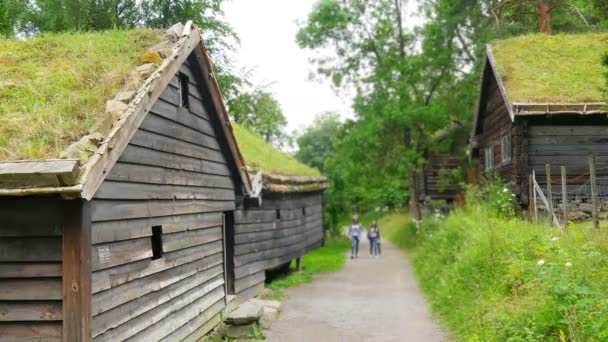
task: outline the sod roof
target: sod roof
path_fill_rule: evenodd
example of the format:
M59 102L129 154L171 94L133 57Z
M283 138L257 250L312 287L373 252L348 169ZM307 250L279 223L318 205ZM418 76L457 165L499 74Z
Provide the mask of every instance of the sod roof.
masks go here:
M280 151L269 144L259 135L242 126L233 123L233 129L241 152L247 164L251 169L262 172L282 175L287 176L309 176L318 177L322 175L317 169L310 167L298 161L294 158L285 153Z
M55 158L72 143L78 141L94 123L97 116L104 112L105 104L126 82L127 75L135 69L146 50L161 40L163 31L142 30L116 31L98 33L56 34L25 40L0 40L0 160L39 159Z
M601 102L605 101L604 95L601 89L605 84L604 72L606 71L602 64L602 59L608 48L608 34L593 34L552 35L538 34L521 36L493 42L492 47L493 54L498 72L506 89L507 96L511 103L519 102L542 103L578 103Z

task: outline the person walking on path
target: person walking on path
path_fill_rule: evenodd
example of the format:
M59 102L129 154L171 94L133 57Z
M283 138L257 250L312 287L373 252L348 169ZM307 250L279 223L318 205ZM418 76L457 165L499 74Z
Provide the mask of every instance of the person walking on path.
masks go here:
M359 244L363 227L362 226L359 221L359 215L354 215L352 219L352 223L349 227L348 233L351 238L351 259L356 258L358 253Z
M367 234L370 242L370 247L371 249L370 254L374 257L378 257L379 253L380 232L376 220L372 221L372 222Z

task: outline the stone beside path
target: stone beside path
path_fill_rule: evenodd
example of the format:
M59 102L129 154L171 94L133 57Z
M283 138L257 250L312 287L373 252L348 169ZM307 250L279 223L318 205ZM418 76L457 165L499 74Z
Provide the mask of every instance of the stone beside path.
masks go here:
M273 321L278 318L281 308L281 303L277 301L265 300L254 298L240 305L234 310L227 315L224 321L225 325L225 329L220 334L229 338L238 339L246 338L260 323L265 328L270 327Z
M287 290L289 298L283 302L283 308L281 316L266 333L268 342L343 342L371 341L376 342L430 342L449 341L448 337L431 318L427 305L417 287L409 260L394 246L386 241L382 242L382 256L376 260L369 256L369 246L365 240L361 243L359 258L348 261L346 267L340 272L319 276L313 283Z

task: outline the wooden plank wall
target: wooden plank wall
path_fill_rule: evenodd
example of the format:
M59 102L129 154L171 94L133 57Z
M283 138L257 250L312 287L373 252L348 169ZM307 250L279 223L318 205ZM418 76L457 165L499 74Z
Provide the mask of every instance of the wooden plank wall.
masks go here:
M515 182L517 185L520 176L517 172L520 152L517 148L518 144L516 130L511 119L504 101L500 93L496 80L493 76L488 84L488 97L485 104L484 109L479 118L482 131L478 136L479 148L479 158L481 170L485 170L485 148L491 144L493 145L494 165L494 172L505 180ZM510 161L503 163L501 153L501 137L506 134L511 134L512 157Z
M190 110L179 107L178 81L176 77L152 109L131 142L98 191L92 203L93 335L95 341L167 341L196 340L208 331L201 326L214 318L223 308L225 298L223 264L222 213L235 210L235 184L214 123L215 118L208 115L196 79L188 66L184 66L179 70L190 77ZM152 260L152 226L162 226L163 258Z
M321 246L323 242L323 193L283 194L264 194L261 208L241 209L237 210L235 214L235 291L239 297L246 299L256 295L265 279L265 271L286 263L307 253Z
M554 182L561 182L559 171L560 166L566 166L569 179L580 176L583 183L589 180L589 169L588 156L592 153L596 153L597 172L598 176L608 176L608 119L604 117L593 123L581 120L576 124L565 122L561 123L557 120L545 120L541 122L531 123L528 128L529 163L531 168L535 170L539 182L545 182L545 165L548 163L552 165Z
M434 153L429 156L427 165L426 165L422 174L422 180L420 183L420 198L424 201L427 197L433 200L454 200L457 194L460 190L458 184L451 184L443 189L440 186L441 179L443 170L450 172L459 167L459 160L453 157L448 153Z
M62 247L63 201L59 198L0 198L0 341L62 341Z

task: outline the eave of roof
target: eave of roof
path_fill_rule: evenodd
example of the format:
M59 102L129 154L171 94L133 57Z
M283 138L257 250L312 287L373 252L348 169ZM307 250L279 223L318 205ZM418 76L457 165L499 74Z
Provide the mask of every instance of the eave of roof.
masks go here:
M0 163L0 196L18 196L59 194L65 197L91 199L154 104L188 56L194 51L203 73L207 72L209 76L206 82L211 94L213 104L217 112L240 176L247 193L251 192L251 181L234 135L222 97L200 32L190 20L186 25L176 24L167 31L167 36L175 41L160 65L152 71L135 93L126 103L115 100L108 101L120 102L121 111L112 113L118 120L111 122L111 130L105 136L95 132L84 137L74 145L80 144L93 150L79 170L78 176L68 182L62 178L65 170L54 170L48 167L54 160L10 162ZM22 172L24 165L30 168L33 172ZM58 185L48 180L63 179ZM14 178L19 174L18 179Z

